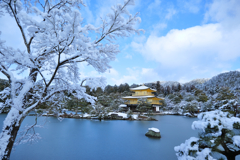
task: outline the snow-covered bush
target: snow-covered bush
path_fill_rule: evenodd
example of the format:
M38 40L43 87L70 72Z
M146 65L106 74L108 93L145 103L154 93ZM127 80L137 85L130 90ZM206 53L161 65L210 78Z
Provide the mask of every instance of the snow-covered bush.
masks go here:
M131 118L133 114L132 110L129 109L126 114L127 114L128 119L130 116Z
M98 119L104 119L104 117L106 117L111 110L111 108L109 107L105 107L99 103L97 103L91 107L93 107L93 108L90 112L91 114L96 116L100 118Z
M187 92L186 91L183 95L183 100L190 102L196 99L196 96L195 98L194 94Z
M181 160L186 159L193 159L191 160L200 159L213 159L212 152L216 152L225 156L229 160L235 159L236 156L240 154L240 129L236 127L240 125L240 119L235 117L227 112L223 112L219 110L215 110L217 111L206 112L198 115L199 120L192 123L192 129L196 130L196 129L200 131L199 138L193 137L187 140L179 146L177 146L174 148L177 153L177 157Z
M201 103L200 107L201 105L201 111L203 112L210 111L215 109L213 105L213 100L211 99L210 98L207 102Z
M184 113L186 113L186 112L191 114L193 117L194 113L197 113L199 111L200 107L199 102L198 102L195 100L187 103L186 104L184 108Z

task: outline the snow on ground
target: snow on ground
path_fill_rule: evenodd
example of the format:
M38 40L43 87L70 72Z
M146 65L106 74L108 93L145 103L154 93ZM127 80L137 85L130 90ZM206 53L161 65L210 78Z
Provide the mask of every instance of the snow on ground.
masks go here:
M160 132L160 130L156 128L151 127L153 128L148 128L148 130L151 130L155 132Z
M53 116L54 114L43 113L42 116Z
M161 112L161 114L174 114L174 112L170 111L165 111Z
M122 116L124 118L128 118L127 114L125 113L111 112L109 112L108 115L117 114L118 116ZM132 115L133 120L134 119L137 119L138 117L138 115Z
M109 116L113 114L117 114L119 116L123 117L125 119L129 118L128 117L126 113L111 112L109 112L108 115ZM86 113L78 115L83 118L90 117L93 115ZM53 116L54 114L43 113L42 116ZM133 119L137 119L138 117L138 115L134 115L136 114L132 115L132 117ZM63 113L58 113L58 116L63 115L65 114Z
M85 118L91 116L90 114L86 113L85 113L81 116Z
M133 120L134 119L137 119L138 117L138 115L132 115Z
M113 112L109 112L108 114L109 116L113 114L117 114L118 116L122 116L124 118L128 118L126 113L121 113Z

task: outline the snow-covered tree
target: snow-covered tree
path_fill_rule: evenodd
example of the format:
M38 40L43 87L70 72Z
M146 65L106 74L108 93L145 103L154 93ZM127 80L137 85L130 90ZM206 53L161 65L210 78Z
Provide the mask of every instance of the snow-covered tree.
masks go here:
M192 116L195 116L195 113L198 113L199 109L200 109L199 102L195 101L197 100L192 100L194 101L188 102L186 103L183 110L184 113L188 113Z
M99 120L104 119L104 116L105 118L110 111L110 108L109 107L105 107L101 104L99 103L97 103L91 107L93 108L90 112L90 113L98 117Z
M85 85L91 88L104 87L105 83L105 78L81 77L79 70L79 63L85 62L99 72L104 72L110 68L109 62L115 59L116 54L119 52L115 39L119 37L127 37L142 30L135 29L135 24L141 20L137 14L131 15L126 7L134 4L134 0L125 0L123 5L119 4L111 7L111 12L105 17L100 18L102 23L98 26L83 23L83 18L80 12L81 7L85 5L82 0L61 0L49 1L51 0L37 1L5 0L0 0L0 16L7 14L14 19L20 31L25 47L23 50L14 46L7 46L0 36L0 72L4 74L9 82L9 87L6 87L0 94L0 99L6 99L4 103L0 103L0 109L3 110L6 106L11 108L3 124L3 129L0 135L0 159L9 159L12 148L19 129L23 120L31 110L44 103L50 101L55 106L65 98L66 93L70 94L79 99L84 98L87 102L94 103L96 98L86 94L86 90ZM17 78L16 74L20 74L23 73L23 78Z
M212 152L216 152L225 156L229 160L234 160L236 156L240 154L240 119L235 117L227 112L223 112L219 110L215 110L217 111L213 111L199 114L198 116L199 120L198 121L194 121L192 125L192 129L196 129L200 130L199 138L193 137L187 140L179 146L177 146L174 148L177 154L178 159L200 160L205 159L214 159L212 156Z

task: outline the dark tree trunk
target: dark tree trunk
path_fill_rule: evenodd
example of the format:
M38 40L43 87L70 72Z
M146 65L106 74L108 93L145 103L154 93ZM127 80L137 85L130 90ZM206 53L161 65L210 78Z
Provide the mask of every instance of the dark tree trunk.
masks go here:
M18 132L20 127L20 123L19 125L15 125L18 123L15 122L14 124L10 126L6 126L3 131L2 133L3 133L2 137L3 136L6 134L11 136L8 139L8 144L4 152L4 157L2 157L2 160L9 160L10 158L10 156L12 149L13 146Z
M229 154L225 154L225 155L227 158L227 160L235 160L236 155L231 153Z

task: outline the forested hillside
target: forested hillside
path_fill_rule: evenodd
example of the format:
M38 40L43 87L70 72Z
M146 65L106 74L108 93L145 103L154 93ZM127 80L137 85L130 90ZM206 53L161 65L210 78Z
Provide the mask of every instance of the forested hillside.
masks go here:
M200 85L198 85L198 88L205 89L205 88L209 90L214 90L214 88L219 87L227 87L231 90L235 90L239 88L240 88L240 72L238 71L229 71L231 72L222 73L216 76L215 76L209 80L205 82Z
M166 81L164 82L160 81L149 83L144 84L145 85L152 88L158 90L155 94L156 96L164 98L163 104L161 107L163 111L168 111L174 114L188 114L193 116L196 113L200 111L206 111L218 109L220 107L227 110L236 111L237 107L240 103L240 72L236 71L232 71L230 72L222 73L210 79L196 79L186 83L182 84L178 82L174 81ZM124 103L123 96L127 96L132 94L129 88L134 88L140 86L141 84L134 84L130 85L126 83L118 86L116 85L112 86L108 85L103 89L99 87L99 88L91 90L87 86L87 93L93 96L97 97L96 104L95 106L98 106L98 110L111 110L115 111L119 110L118 106ZM96 112L96 109L83 99L77 99L72 97L74 96L70 95L68 96L71 99L65 99L62 104L62 107L72 110L81 110L85 112L89 112L93 111ZM8 85L7 80L0 80L0 90L1 90ZM46 104L39 107L47 109L50 104Z

